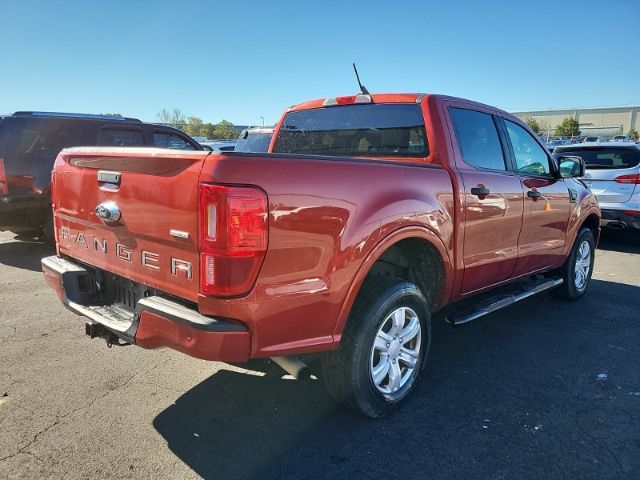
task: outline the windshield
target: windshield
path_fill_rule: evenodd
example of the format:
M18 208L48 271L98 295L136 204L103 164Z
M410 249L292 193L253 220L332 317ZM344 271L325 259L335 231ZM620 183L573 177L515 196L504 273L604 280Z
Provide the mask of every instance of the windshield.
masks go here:
M561 155L572 155L581 157L585 162L587 168L594 169L624 169L636 167L640 164L640 149L632 147L628 148L618 148L597 147L593 148L582 148L573 150L567 149L563 149Z
M292 153L334 156L390 157L428 157L428 147L424 123L420 106L416 104L363 104L334 107L329 107L289 112L284 119L273 149L273 153Z

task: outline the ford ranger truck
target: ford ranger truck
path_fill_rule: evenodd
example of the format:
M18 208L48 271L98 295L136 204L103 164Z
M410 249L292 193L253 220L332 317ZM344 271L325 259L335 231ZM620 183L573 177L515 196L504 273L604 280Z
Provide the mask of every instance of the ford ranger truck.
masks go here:
M233 363L269 357L293 373L312 356L321 358L322 376L333 397L371 418L384 415L409 396L426 364L431 338L431 316L440 310L453 326L465 323L543 291L572 301L583 296L590 282L601 216L595 197L578 178L584 174L584 162L578 157L553 157L520 119L490 106L447 96L419 94L362 94L313 101L288 108L277 126L267 153L185 151L145 148L71 148L60 152L53 171L53 204L57 255L42 259L44 276L66 307L86 318L86 333L114 344L133 344L150 349L168 347L201 359Z

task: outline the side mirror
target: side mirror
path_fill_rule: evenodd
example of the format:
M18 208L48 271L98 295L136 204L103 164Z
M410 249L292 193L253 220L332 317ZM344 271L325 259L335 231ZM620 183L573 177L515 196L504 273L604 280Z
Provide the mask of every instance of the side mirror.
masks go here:
M207 145L202 145L203 149L207 151L212 152L213 150L213 148L211 146Z
M586 166L584 161L581 157L577 156L566 156L560 155L556 157L559 166L560 178L572 178L583 177L585 176Z

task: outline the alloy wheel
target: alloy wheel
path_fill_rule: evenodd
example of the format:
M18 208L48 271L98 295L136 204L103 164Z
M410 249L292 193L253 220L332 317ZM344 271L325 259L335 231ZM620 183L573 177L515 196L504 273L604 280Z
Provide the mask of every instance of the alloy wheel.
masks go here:
M385 395L393 394L404 387L410 385L415 377L415 372L419 365L420 350L422 339L422 331L420 319L414 310L408 307L399 307L389 314L382 323L376 335L370 358L370 372L373 383L378 391Z

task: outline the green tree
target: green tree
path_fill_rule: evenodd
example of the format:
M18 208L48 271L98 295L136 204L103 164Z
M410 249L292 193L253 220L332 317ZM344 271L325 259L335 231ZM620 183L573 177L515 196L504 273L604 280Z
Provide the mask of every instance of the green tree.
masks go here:
M204 123L201 130L202 131L202 135L207 137L207 138L211 139L215 138L215 126L213 123L207 122L209 123Z
M555 136L566 136L571 137L580 135L579 122L573 118L567 116L560 124L556 126L555 131Z
M202 119L196 117L190 116L192 117L188 117L186 123L182 129L190 136L205 136L204 129L205 124Z
M237 138L238 134L237 130L233 128L233 124L227 120L223 120L216 125L210 138L221 139L233 139Z
M542 131L541 127L539 123L535 118L531 117L527 117L526 116L525 121L527 124L537 135L541 135Z
M174 108L170 111L166 109L162 109L157 115L158 121L163 124L182 129L186 125L185 117L181 110L177 108Z
M189 135L194 136L205 136L210 139L236 139L239 133L230 121L224 120L216 124L208 122L206 124L201 118L193 116L186 118L180 109L174 108L172 110L162 109L157 115L158 121L163 124L179 128Z
M639 137L638 131L634 128L633 128L629 130L628 135L630 135L637 141Z

